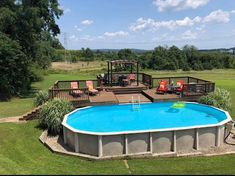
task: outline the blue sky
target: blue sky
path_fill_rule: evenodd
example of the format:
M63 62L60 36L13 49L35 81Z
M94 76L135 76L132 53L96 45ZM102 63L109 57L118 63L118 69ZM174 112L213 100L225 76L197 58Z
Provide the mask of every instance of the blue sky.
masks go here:
M234 0L59 0L60 8L64 10L64 15L57 21L61 30L60 41L64 44L64 36L67 36L67 49L80 49L83 47L88 47L94 49L101 49L105 48L114 49L127 48L152 49L157 46L162 45L170 46L174 45L181 47L187 44L194 45L200 49L218 48L223 47L227 48L235 46L235 4Z

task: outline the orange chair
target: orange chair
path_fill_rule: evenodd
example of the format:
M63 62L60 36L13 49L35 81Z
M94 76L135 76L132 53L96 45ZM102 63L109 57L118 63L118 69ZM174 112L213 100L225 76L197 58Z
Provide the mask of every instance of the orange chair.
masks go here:
M136 75L134 74L129 74L128 78L130 81L131 82L135 81L136 79Z
M182 92L183 91L183 87L184 81L183 80L179 80L178 82L177 80L177 85L176 92Z
M163 93L163 94L167 92L167 87L168 81L163 81L165 80L161 81L156 91L158 93Z
M72 82L70 83L71 89L77 89L75 90L71 90L71 92L70 93L75 96L81 96L83 93L83 91L79 90L79 86L78 82Z
M93 95L95 95L99 93L99 91L95 89L94 89L93 85L93 81L86 81L86 85L88 89L88 92Z

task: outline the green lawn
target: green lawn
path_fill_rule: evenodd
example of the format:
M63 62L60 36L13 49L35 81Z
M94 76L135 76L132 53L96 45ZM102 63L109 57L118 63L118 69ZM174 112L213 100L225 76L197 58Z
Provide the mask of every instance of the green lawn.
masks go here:
M129 171L122 160L104 161L88 161L76 157L66 156L51 153L48 149L39 142L38 138L42 131L37 128L37 121L32 121L24 124L12 124L8 123L0 124L0 174L127 174L131 171L132 174L235 174L235 169L234 165L235 161L235 155L211 157L167 158L135 159L127 160L130 167ZM233 110L231 113L232 117L235 117L235 70L212 70L214 71L190 72L161 72L145 71L155 76L171 76L188 75L215 81L217 86L228 89L231 93L232 97L232 106ZM14 116L22 114L33 108L33 93L27 97L23 98L15 98L8 102L0 102L0 117ZM36 89L46 90L57 80L86 79L95 77L95 73L90 72L79 74L75 71L71 71L69 72L52 73L44 77L44 81L33 84L33 88Z
M181 71L176 72L156 71L152 71L146 70L145 73L148 73L156 77L165 76L185 76L187 75L214 81L215 82L217 86L228 89L231 93L232 99L232 106L233 110L231 112L232 117L235 117L235 70L219 70L205 71L201 71L179 72ZM48 90L49 87L53 85L53 83L57 80L61 80L84 79L88 79L95 78L96 74L96 72L92 71L79 73L76 71L67 71L69 72L64 71L64 72L61 71L57 73L51 73L45 76L43 81L35 83L32 86L34 90ZM18 116L23 114L29 111L33 108L33 99L34 101L33 95L29 95L31 96L20 98L14 98L10 101L8 102L0 102L0 118L14 116Z
M64 156L51 153L48 149L39 142L38 138L41 132L36 126L38 121L34 121L23 124L10 124L8 123L0 124L0 174L61 174L97 174L95 173L106 174L119 173L126 174L128 173L122 161L112 161L98 162L82 160L75 157L68 156Z
M130 170L132 174L235 174L235 169L234 165L235 161L235 155L212 157L204 157L172 158L162 158L136 159L128 160L129 170L125 167L124 162L121 160L91 161L86 160L76 157L59 155L53 153L39 142L38 138L42 131L37 128L37 121L32 121L25 124L12 124L8 123L0 124L0 174L75 174L128 174Z

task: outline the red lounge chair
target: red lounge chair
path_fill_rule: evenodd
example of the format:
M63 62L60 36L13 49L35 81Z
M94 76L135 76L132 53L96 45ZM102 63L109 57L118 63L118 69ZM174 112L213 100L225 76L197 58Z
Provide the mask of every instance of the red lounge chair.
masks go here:
M132 82L136 80L136 75L134 74L129 74L128 80L129 78L130 82Z
M163 94L167 92L167 86L168 82L166 81L161 81L156 91L158 93L163 93Z
M88 89L88 92L94 95L98 94L99 93L98 90L94 89L93 84L93 82L91 81L86 81L86 85Z
M183 91L183 87L184 81L183 80L179 80L178 82L177 80L177 85L176 92L182 92Z
M72 90L71 93L71 94L75 96L79 96L83 94L83 91L79 90L79 87L78 82L72 82L70 83L71 89L76 89L77 90Z

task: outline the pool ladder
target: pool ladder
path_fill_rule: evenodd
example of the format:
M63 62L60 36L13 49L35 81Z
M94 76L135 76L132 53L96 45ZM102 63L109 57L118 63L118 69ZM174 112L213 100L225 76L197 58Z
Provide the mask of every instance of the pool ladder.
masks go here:
M137 111L135 110L140 110L140 96L138 96L138 99L135 99L133 95L132 97L132 110Z

